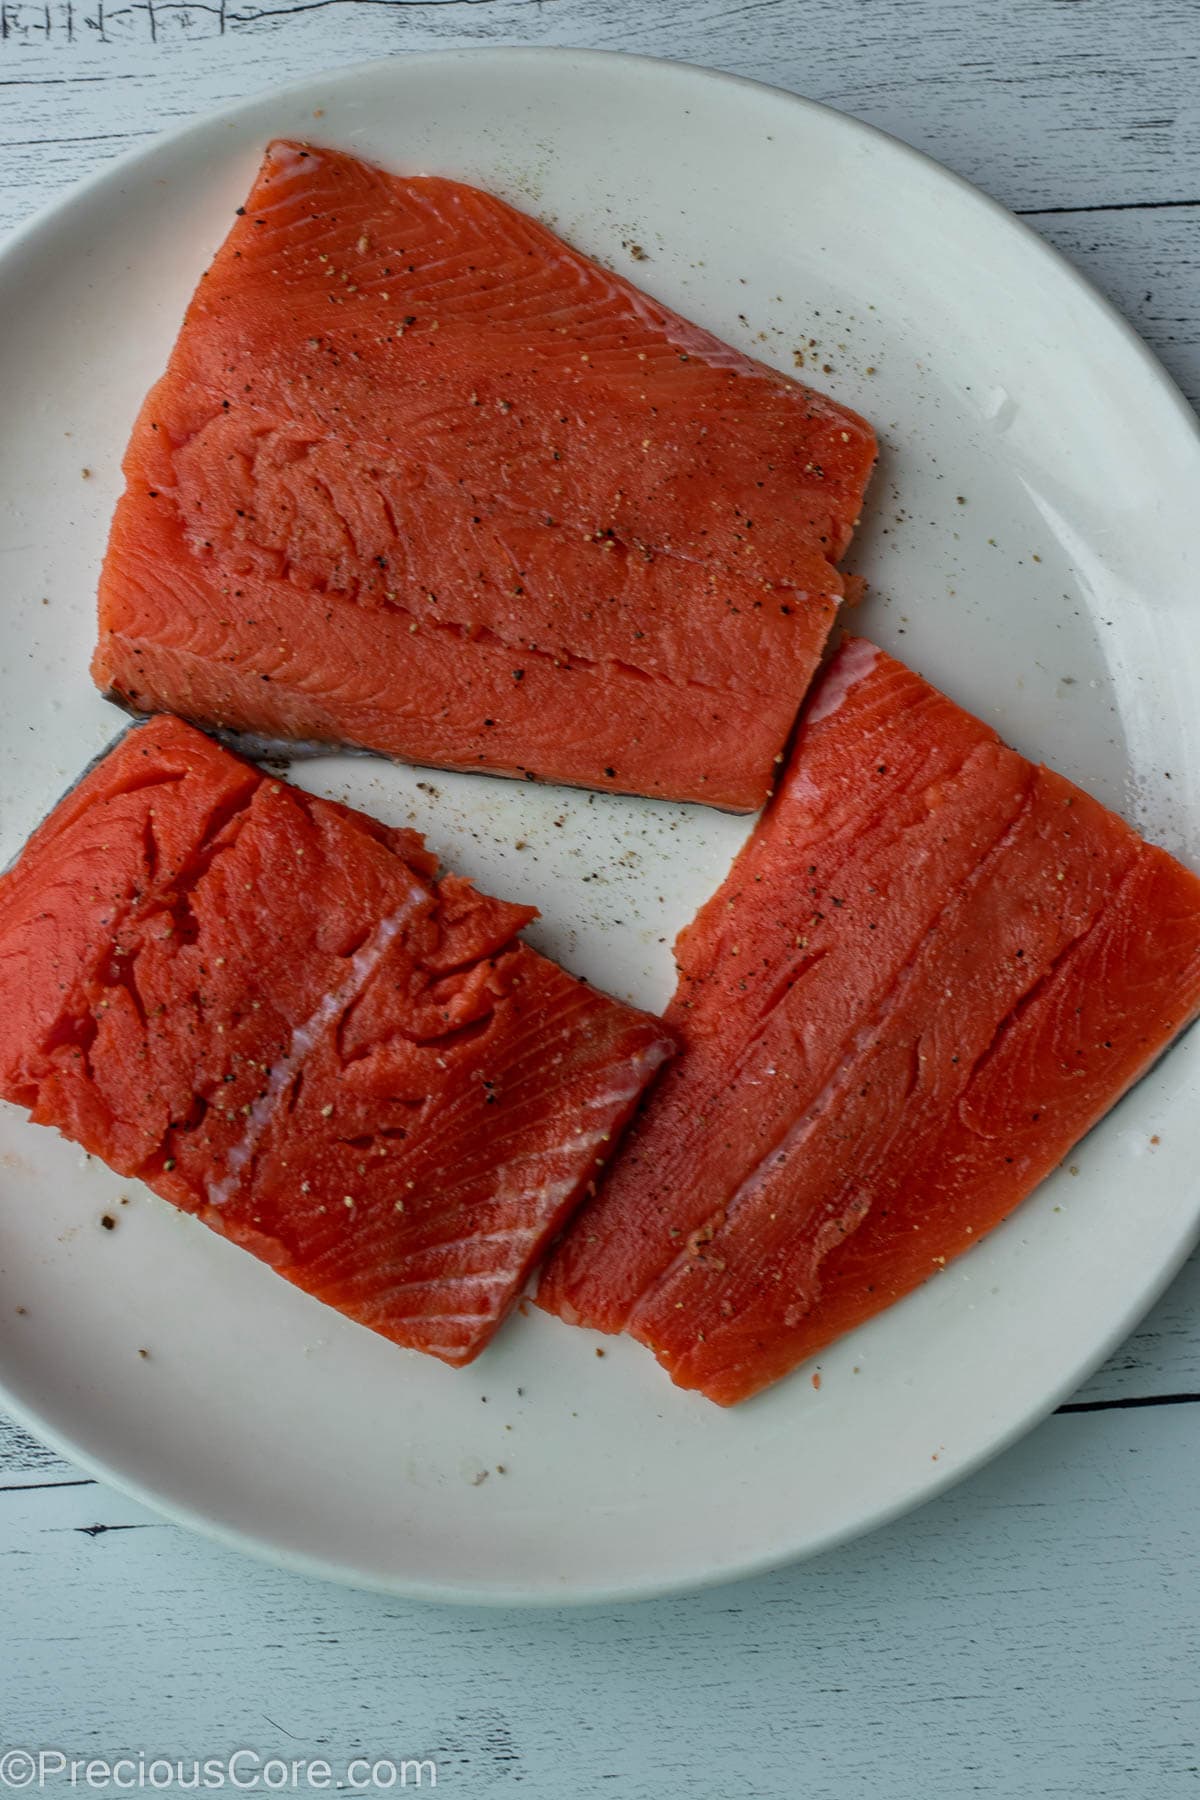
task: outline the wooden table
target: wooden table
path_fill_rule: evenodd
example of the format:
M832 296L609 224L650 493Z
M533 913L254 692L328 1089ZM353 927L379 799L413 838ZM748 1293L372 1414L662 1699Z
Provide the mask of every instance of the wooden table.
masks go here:
M443 1791L472 1797L517 1790L533 1800L718 1800L909 1800L977 1794L1157 1800L1198 1791L1200 1262L1194 1261L1149 1319L1071 1405L981 1474L910 1518L817 1563L696 1598L612 1610L534 1615L433 1610L328 1588L246 1562L164 1523L91 1481L0 1419L0 1745L52 1746L82 1756L223 1756L237 1748L343 1766L352 1756L435 1758ZM770 80L859 115L927 150L1029 218L1118 302L1195 401L1200 390L1200 12L1195 0L743 0L4 0L0 8L0 231L133 142L257 88L354 60L454 44L586 44L687 58Z

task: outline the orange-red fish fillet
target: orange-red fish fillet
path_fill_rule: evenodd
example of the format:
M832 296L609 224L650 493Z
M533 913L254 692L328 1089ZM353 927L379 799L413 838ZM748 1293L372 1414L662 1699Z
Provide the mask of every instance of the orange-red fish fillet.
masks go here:
M182 722L164 718L130 732L53 812L0 885L0 1094L261 1257L302 1288L387 1337L461 1365L493 1336L548 1240L578 1203L672 1043L661 1023L591 990L516 939L533 910L488 898L453 874L440 878L420 839L266 777Z
M874 435L863 420L691 325L495 197L448 179L395 177L345 154L275 142L231 232L193 298L166 374L151 392L135 425L101 584L96 682L135 711L171 710L201 723L275 738L362 746L403 759L751 809L760 805L844 591L835 563L847 546L875 455Z
M1022 1200L1200 1010L1200 880L1072 784L1002 745L991 730L862 639L841 649L807 707L784 781L727 879L678 941L679 986L667 1015L684 1047L636 1121L598 1197L580 1213L544 1273L538 1301L573 1322L630 1333L651 1348L675 1381L729 1405L755 1392L910 1290L974 1243Z

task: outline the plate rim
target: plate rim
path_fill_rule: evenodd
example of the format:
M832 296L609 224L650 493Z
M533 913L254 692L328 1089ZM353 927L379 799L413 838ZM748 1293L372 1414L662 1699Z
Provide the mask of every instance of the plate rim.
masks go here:
M698 1592L814 1559L881 1528L952 1489L1037 1427L1101 1365L1161 1297L1200 1242L1200 1196L1193 1219L1151 1281L1125 1308L1100 1340L1076 1358L1047 1395L963 1460L911 1484L902 1495L817 1537L655 1580L640 1577L582 1588L507 1586L500 1582L481 1587L383 1573L285 1548L273 1540L223 1523L121 1472L50 1423L12 1391L0 1368L0 1403L21 1426L66 1459L133 1501L208 1539L271 1566L323 1581L425 1603L540 1610L615 1605ZM1200 456L1200 420L1174 378L1113 302L1058 249L1022 218L966 178L893 134L825 103L754 78L684 60L616 50L521 44L464 46L367 59L263 89L166 130L113 158L37 209L0 243L0 266L31 249L77 205L172 148L225 122L239 121L265 101L284 101L414 65L431 68L464 63L585 65L672 73L706 84L753 90L760 100L817 115L856 142L876 145L927 181L948 185L1067 281L1134 357Z

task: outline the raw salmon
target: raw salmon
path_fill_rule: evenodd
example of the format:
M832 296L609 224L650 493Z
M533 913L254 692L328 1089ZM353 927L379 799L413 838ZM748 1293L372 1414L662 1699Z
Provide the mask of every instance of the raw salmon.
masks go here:
M387 1337L457 1364L470 1361L492 1337L546 1243L582 1197L650 1078L672 1049L661 1023L597 993L515 939L534 911L486 897L452 873L439 879L420 838L266 777L181 721L164 718L130 732L53 812L0 885L0 1094L242 1245L304 1289Z
M847 547L876 451L872 430L849 411L718 342L493 196L445 178L397 178L345 154L275 142L235 225L193 298L166 374L149 395L134 429L101 585L95 681L134 711L171 710L203 724L279 739L366 747L398 758L755 810L826 641L844 584L833 565Z
M667 1016L684 1048L641 1114L598 1197L578 1217L548 1266L538 1300L570 1321L633 1335L652 1349L675 1381L729 1405L752 1394L913 1288L999 1223L1200 1011L1200 880L1068 781L1004 747L990 729L862 639L840 649L806 710L783 783L723 885L678 940L679 986Z

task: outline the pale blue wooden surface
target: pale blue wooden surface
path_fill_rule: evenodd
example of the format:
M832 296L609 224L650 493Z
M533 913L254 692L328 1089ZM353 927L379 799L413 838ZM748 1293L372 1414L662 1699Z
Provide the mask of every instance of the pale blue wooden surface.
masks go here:
M981 1474L913 1517L825 1560L704 1596L607 1611L532 1615L439 1611L339 1591L248 1563L146 1515L0 1422L0 1748L47 1746L87 1756L223 1756L239 1748L343 1766L352 1756L435 1758L442 1791L470 1797L516 1792L537 1800L720 1800L927 1800L931 1796L1082 1796L1092 1800L1170 1800L1198 1791L1200 1392L1200 1268L1195 1261L1139 1331L1077 1398L1086 1409L1057 1416ZM8 0L0 13L0 230L140 136L275 81L368 56L468 41L589 44L687 57L771 79L885 125L1022 210L1123 306L1194 400L1200 392L1200 11L1192 0L1079 0L756 0L279 0L274 4Z

